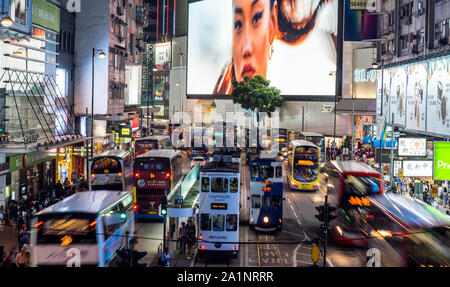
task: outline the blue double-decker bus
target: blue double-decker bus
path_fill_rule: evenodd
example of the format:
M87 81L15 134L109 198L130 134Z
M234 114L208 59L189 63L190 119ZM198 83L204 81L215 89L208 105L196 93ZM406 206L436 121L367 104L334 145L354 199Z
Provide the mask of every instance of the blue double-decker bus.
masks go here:
M283 213L283 163L282 158L276 153L262 152L259 154L251 157L249 162L250 172L250 228L259 231L274 231L282 229Z

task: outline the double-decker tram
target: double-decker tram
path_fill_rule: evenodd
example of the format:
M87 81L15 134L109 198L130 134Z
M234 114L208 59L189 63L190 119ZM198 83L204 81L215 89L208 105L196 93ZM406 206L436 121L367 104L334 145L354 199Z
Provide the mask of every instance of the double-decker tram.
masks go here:
M201 257L216 256L237 258L239 249L239 218L240 196L240 175L239 164L231 162L231 157L225 157L215 156L213 161L206 163L202 168L200 174L200 188L198 242L198 255Z
M170 136L158 135L160 136L149 136L135 140L135 156L142 154L151 150L158 149L171 149L172 146Z
M329 161L325 166L325 176L327 177L328 201L330 205L337 207L337 218L331 222L331 232L336 244L343 245L360 245L364 246L365 242L361 237L361 227L363 225L361 214L371 207L370 198L377 195L382 195L384 191L384 184L382 174L376 171L369 166L362 162L356 161Z
M308 141L302 140L296 140L291 142L291 152L288 159L288 177L289 185L291 190L310 191L315 191L319 190L320 186L319 170L320 152L320 148Z
M132 164L133 160L133 154L124 150L109 150L89 160L89 168L91 176L89 180L89 190L127 190L132 187L133 175L133 168Z
M133 199L131 193L120 191L116 192L99 190L90 192L79 192L45 209L34 215L32 221L31 246L31 258L32 266L54 266L81 267L94 266L103 267L108 266L115 267L114 262L118 251L127 247L134 234L134 226Z
M135 190L134 195L135 203L134 208L137 218L145 217L150 218L161 219L160 210L161 199L164 195L166 190L168 196L175 186L182 178L182 157L180 151L164 149L166 150L152 150L137 156L134 165L134 172Z
M250 228L260 231L273 231L282 229L283 205L283 161L277 153L263 152L260 155L251 157L249 165L250 169Z

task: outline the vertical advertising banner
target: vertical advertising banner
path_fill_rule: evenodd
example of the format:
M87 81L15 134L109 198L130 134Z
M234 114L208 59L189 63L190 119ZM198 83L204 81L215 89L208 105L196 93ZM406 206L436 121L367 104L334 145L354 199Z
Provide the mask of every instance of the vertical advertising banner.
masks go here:
M427 122L427 131L429 132L446 135L450 135L450 117L449 113L450 109L450 71L449 69L450 57L446 57L430 61L428 65L428 77Z
M420 63L408 65L407 70L408 78L407 83L407 87L406 128L410 130L421 131L425 131L426 125L426 98L427 92L426 88L427 80L427 65L424 61L424 63Z
M407 79L406 66L401 66L393 69L392 71L391 94L391 101L390 114L394 113L394 123L397 125L404 126L406 117L406 83Z
M382 73L380 69L379 71L378 69L376 79L377 84L376 97L376 113L377 117L382 115L382 108L381 110L382 104L382 100L383 102L382 95L382 84L381 77Z
M389 69L384 69L383 75L382 102L382 117L388 121L389 123L390 121L390 117L391 113L390 111L390 107L391 87L391 70Z

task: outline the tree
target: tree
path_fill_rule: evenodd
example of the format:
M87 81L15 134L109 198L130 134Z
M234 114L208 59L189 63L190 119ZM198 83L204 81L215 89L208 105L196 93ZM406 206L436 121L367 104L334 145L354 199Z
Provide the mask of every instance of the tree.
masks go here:
M245 76L242 82L233 81L233 90L231 95L233 96L233 103L239 103L243 109L259 112L266 112L269 117L271 117L271 113L282 106L283 102L283 98L280 94L280 90L270 86L270 82L261 75L254 76L256 77Z

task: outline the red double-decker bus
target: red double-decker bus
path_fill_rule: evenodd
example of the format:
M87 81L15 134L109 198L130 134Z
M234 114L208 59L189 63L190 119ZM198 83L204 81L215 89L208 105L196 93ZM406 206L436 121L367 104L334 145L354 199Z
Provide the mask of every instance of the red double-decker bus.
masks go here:
M159 209L165 189L169 195L174 187L182 178L182 159L180 151L163 149L164 150L152 150L137 156L134 165L134 198L135 202L134 207L136 218L162 218Z
M356 161L329 161L325 166L325 176L327 177L328 201L331 206L337 207L337 218L330 223L332 236L336 244L341 245L349 245L364 246L366 243L361 236L362 232L361 227L365 225L364 218L360 215L365 213L367 209L371 208L371 198L384 194L384 182L382 174L376 171L369 166L362 162Z
M136 139L135 142L135 156L143 154L151 150L160 149L170 149L171 147L171 141L170 136L165 136L162 135L158 136L150 136L142 138Z

